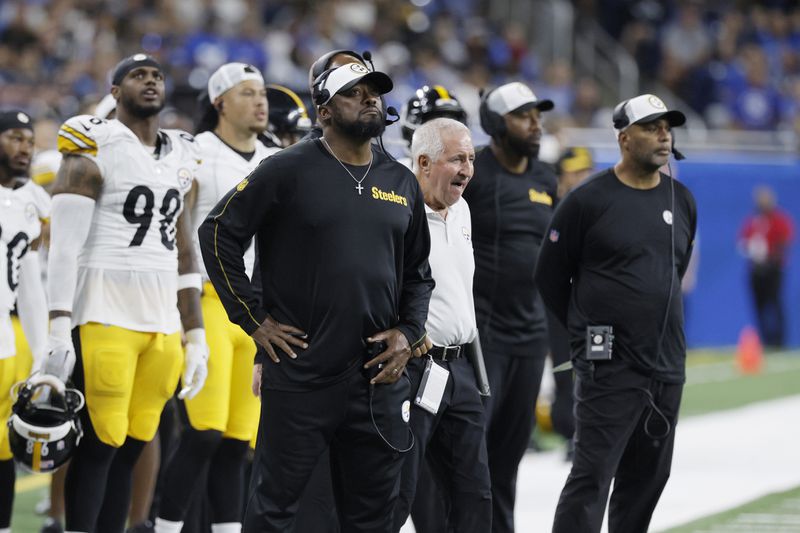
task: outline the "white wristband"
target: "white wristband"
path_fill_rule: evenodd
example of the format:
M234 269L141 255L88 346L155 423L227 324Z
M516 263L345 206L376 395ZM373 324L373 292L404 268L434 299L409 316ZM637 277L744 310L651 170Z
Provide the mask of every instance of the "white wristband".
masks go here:
M204 328L194 328L185 332L185 335L187 343L206 345L206 337Z
M55 318L50 319L49 332L51 336L61 339L69 339L71 336L71 317L67 316L60 316Z
M202 291L202 275L199 273L188 273L186 274L182 274L178 276L178 291L185 289L190 288L195 288Z

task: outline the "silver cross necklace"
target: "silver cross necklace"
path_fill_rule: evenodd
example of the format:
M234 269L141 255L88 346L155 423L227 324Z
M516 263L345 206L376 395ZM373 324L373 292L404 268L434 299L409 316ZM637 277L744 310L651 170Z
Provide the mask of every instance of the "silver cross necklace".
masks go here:
M320 140L329 152L334 158L350 176L357 184L355 188L360 196L364 188L361 184L367 176L371 169L374 157L374 154L371 153L370 161L367 169L361 179L357 179L335 154L325 139L321 137Z

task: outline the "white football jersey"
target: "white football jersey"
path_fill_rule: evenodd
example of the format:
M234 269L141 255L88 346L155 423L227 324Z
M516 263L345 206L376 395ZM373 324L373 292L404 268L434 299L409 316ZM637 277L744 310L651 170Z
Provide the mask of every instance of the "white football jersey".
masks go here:
M97 165L103 179L101 192L96 202L89 236L79 255L78 283L73 309L73 325L95 322L114 325L136 331L173 333L181 328L177 307L177 247L175 241L177 220L183 209L185 193L189 191L201 162L198 145L190 134L179 130L159 130L157 156L126 126L117 120L106 121L93 116L75 116L63 124L59 132L58 147L61 154L86 156Z
M42 221L50 217L50 196L40 187L29 180L16 188L0 187L0 359L14 355L15 351L13 332L9 315L16 302L19 279L20 261L29 250L31 245L41 234Z
M279 151L279 148L265 146L260 141L256 141L256 148L254 156L248 161L223 141L214 132L209 131L197 134L196 141L200 147L203 158L203 163L196 177L198 192L196 201L192 214L194 229L193 233L196 253L200 262L204 281L209 279L201 256L197 234L197 230L208 214L221 198L254 170L262 160ZM244 255L244 262L247 274L251 278L255 259L254 247L252 243Z

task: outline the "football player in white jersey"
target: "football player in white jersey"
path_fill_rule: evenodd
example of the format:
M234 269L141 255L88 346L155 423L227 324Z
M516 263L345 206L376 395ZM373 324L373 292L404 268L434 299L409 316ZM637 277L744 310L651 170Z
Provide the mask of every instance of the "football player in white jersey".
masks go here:
M58 149L64 156L53 192L51 243L48 267L48 290L50 298L50 352L45 371L67 378L77 357L74 379L85 395L87 408L82 411L84 436L68 470L66 486L66 531L122 533L128 512L131 470L144 445L154 437L163 407L175 390L183 368L183 395L193 396L203 387L208 352L200 307L200 276L192 244L190 215L182 205L202 160L197 144L188 132L158 129L158 116L165 103L165 85L161 66L149 55L137 54L120 61L113 73L111 92L117 101L117 119L108 121L87 115L72 117L59 130ZM181 325L186 337L185 358L181 343Z
M210 353L209 374L203 390L195 397L184 401L189 423L183 432L176 451L165 468L158 516L155 526L156 533L180 532L198 482L203 480L203 472L208 470L209 513L212 533L240 533L243 506L244 468L248 446L257 429L261 404L249 389L256 347L252 338L229 320L213 286L203 268L202 308ZM268 111L265 82L256 67L242 63L227 63L213 73L208 82L208 100L195 138L203 154L203 163L185 205L191 208L195 229L224 194L234 187L264 159L280 149L266 146L257 138L267 127ZM254 255L252 245L245 257L247 272L252 276Z
M42 365L47 349L47 306L37 251L41 229L41 221L49 217L50 199L44 190L29 179L34 137L31 118L22 111L0 111L0 533L10 533L10 522L14 493L15 469L9 444L7 422L12 408L10 390L16 380L15 342L10 313L16 304L25 334L29 340L34 358L34 372Z

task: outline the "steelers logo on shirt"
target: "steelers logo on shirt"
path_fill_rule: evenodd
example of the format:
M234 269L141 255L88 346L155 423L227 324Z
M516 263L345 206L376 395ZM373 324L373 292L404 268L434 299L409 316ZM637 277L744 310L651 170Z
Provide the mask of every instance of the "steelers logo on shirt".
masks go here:
M26 219L30 222L36 220L37 215L37 211L33 203L28 203L25 207L24 211Z
M188 169L184 168L180 168L177 173L177 177L179 185L183 190L187 189L191 186L192 182L192 174Z

